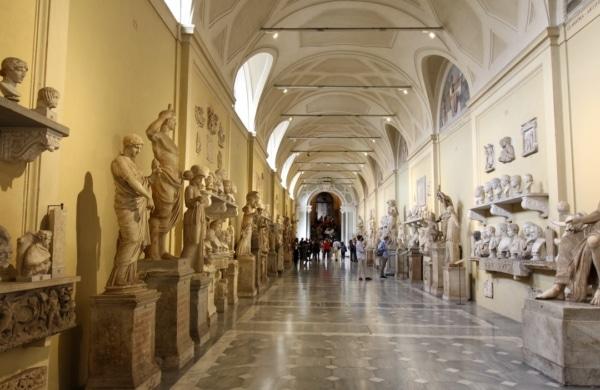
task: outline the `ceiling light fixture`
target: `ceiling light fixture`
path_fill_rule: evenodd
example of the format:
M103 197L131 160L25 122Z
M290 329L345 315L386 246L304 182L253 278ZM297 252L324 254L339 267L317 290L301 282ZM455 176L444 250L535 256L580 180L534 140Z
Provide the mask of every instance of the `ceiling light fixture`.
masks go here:
M351 26L345 27L336 27L316 26L314 27L261 27L261 31L268 32L295 31L315 31L320 32L343 31L400 31L412 32L441 30L444 28L440 26L423 26L419 27L405 26L374 26L352 27Z
M407 84L405 85L358 85L336 84L274 84L273 87L277 89L303 89L307 90L326 89L356 89L360 90L379 89L396 89L400 90L412 88L412 86Z
M408 90L406 89L404 89L402 93L405 95L409 94L408 93Z
M386 120L388 123L391 122L391 118L390 117L386 117Z
M275 32L272 36L274 40L278 39L279 33L277 32Z
M284 88L283 91L284 94L287 94L288 90L287 88Z
M392 113L384 114L339 114L335 113L315 114L300 114L288 113L284 113L280 115L283 117L341 117L353 117L357 118L362 117L393 117L396 115Z

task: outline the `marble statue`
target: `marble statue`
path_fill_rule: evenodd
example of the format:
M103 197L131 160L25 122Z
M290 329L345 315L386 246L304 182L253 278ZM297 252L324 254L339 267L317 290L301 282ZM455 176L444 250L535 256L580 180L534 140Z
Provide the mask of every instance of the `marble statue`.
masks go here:
M475 204L477 205L481 205L485 203L485 195L484 186L479 185L477 186L476 186L474 194L475 200Z
M515 157L515 151L513 146L511 137L503 137L500 141L500 145L502 149L498 160L503 163L508 163L514 161Z
M111 170L115 185L115 191L114 206L119 226L119 234L113 268L107 283L107 287L127 286L137 283L137 262L149 241L148 221L149 217L149 211L153 209L154 205L150 190L149 178L142 175L135 162L135 158L140 153L144 141L136 134L123 137L123 152L112 161Z
M492 181L489 181L485 183L484 188L486 201L489 203L494 201L494 189Z
M13 281L16 275L16 270L10 263L12 255L11 241L11 237L7 229L0 225L0 281Z
M223 195L224 193L224 183L226 173L225 173L224 169L220 168L215 171L214 178L214 184L215 192L219 195Z
M246 204L242 209L243 215L241 225L240 237L237 244L237 255L251 255L251 246L252 234L254 222L254 218L257 212L257 209L260 204L260 194L256 191L251 191L246 196Z
M553 222L554 225L565 227L565 233L561 238L558 246L557 267L554 285L535 298L539 299L565 299L565 287L570 287L571 293L570 299L577 302L584 302L587 298L587 291L591 274L600 274L600 203L597 209L588 215L577 214L568 216L564 222ZM592 305L600 306L600 286L597 286L591 301Z
M515 237L517 237L519 232L519 225L512 223L503 223L499 225L500 234L497 253L497 258L511 258L511 250Z
M516 260L520 259L521 255L522 255L525 244L525 238L518 225L514 224L512 235L512 240L510 250L510 257Z
M155 207L150 216L150 232L151 240L150 259L173 258L166 250L166 240L168 234L175 224L181 212L180 193L183 186L182 172L179 168L179 152L171 134L176 130L176 122L175 113L169 104L168 109L160 112L157 119L150 124L146 131L146 135L151 142L154 156L152 164L152 175L151 179L152 195Z
M497 201L501 199L502 198L503 190L501 183L501 180L498 178L493 178L491 181L492 188L494 196L494 199Z
M386 215L382 217L381 221L381 225L380 240L387 236L389 238L388 245L390 249L397 249L398 223L398 217L399 213L396 205L396 201L392 199L387 201L387 211Z
M523 184L522 193L525 194L530 194L531 192L531 188L533 184L533 178L531 174L526 174L524 175L523 176Z
M20 93L17 89L17 84L22 83L28 70L28 66L26 62L20 59L13 57L7 57L1 62L0 71L0 75L3 79L0 82L0 91L4 97L15 102L19 102L21 97Z
M501 195L502 198L506 198L510 197L510 191L511 187L510 182L510 176L508 175L503 175L500 177Z
M356 233L358 235L366 236L366 232L363 219L359 214L358 219Z
M441 233L438 228L435 218L431 214L425 221L424 227L420 228L420 232L419 241L420 249L422 253L430 253L432 244L437 241L438 241Z
M485 172L490 172L494 170L495 168L495 160L494 145L492 144L486 144L485 146L484 144L485 160Z
M449 264L454 263L460 260L460 223L451 198L441 191L438 191L437 197L440 201L444 210L440 217L443 237L445 241L445 264Z
M368 241L367 246L368 248L372 248L376 246L377 244L377 226L376 221L373 210L370 210L369 222Z
M525 222L523 226L523 233L524 239L522 249L521 258L534 260L535 262L545 258L546 254L546 250L545 243L546 243L544 231L540 226L532 222Z
M229 248L224 241L223 243L219 237L220 233L223 229L223 219L218 219L211 222L207 231L206 238L207 244L213 254L217 253L221 253L228 252Z
M409 226L409 231L410 229L409 236L408 247L412 249L418 249L420 246L419 242L420 232L418 228L413 224L412 224L410 225Z
M406 237L405 226L401 223L398 229L398 232L396 240L397 244L396 243L398 251L399 250L406 250L407 248L407 239Z
M50 248L52 241L52 232L47 230L41 230L36 233L27 233L17 240L17 254L18 276L27 278L42 275L49 275L52 264L52 257L50 252Z
M233 186L231 180L227 179L223 179L223 192L227 200L228 201L234 204L238 203L237 202L235 195Z
M521 195L522 191L521 186L521 176L517 175L513 175L510 180L510 184L511 188L510 193L511 196L516 196Z
M205 186L207 191L215 193L215 176L213 172L210 172L206 178L205 181Z
M183 173L183 178L191 183L186 188L184 192L184 201L187 209L184 214L183 223L184 244L181 257L192 259L193 268L198 272L203 269L204 259L204 238L206 234L206 224L205 207L211 206L211 198L204 188L204 180L208 173L208 169L193 165L191 169Z
M53 110L58 106L58 102L60 98L60 92L54 88L50 87L43 87L38 92L37 101L35 110L41 114L53 120L56 120L56 112Z
M498 242L495 229L493 226L486 226L482 233L481 239L478 243L478 247L476 249L476 256L483 257L496 257L497 251Z

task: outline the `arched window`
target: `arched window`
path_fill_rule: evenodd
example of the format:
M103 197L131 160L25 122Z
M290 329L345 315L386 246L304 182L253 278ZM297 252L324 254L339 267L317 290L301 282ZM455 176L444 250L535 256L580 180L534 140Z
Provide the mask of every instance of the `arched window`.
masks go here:
M255 117L260 97L262 93L272 65L273 57L267 53L260 53L253 56L241 66L236 76L234 85L235 111L249 132L255 135Z
M194 0L164 0L164 1L178 22L185 27L192 28L192 32L194 27L193 23L194 8Z
M287 177L290 169L295 159L299 154L300 153L292 153L283 164L281 172L281 183L284 188L287 189Z
M286 120L281 122L276 126L271 135L268 142L267 147L267 161L270 167L276 172L276 158L279 147L286 131L289 125L289 121Z
M290 184L290 188L289 192L292 199L294 199L294 193L295 187L299 178L301 174L301 172L297 172L295 176L293 178Z

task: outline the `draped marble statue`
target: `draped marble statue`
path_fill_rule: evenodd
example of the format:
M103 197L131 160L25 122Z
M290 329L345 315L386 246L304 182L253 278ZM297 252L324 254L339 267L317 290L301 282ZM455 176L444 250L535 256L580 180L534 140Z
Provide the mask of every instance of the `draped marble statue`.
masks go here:
M396 200L387 200L387 213L382 217L381 222L380 239L384 239L386 236L389 239L388 244L389 249L397 249L398 227L398 217L399 213L396 204Z
M437 197L441 204L443 212L440 217L442 234L445 241L445 264L456 263L460 258L460 223L451 198L440 190L438 190Z
M208 175L208 169L193 165L190 170L184 172L183 178L191 183L186 188L184 194L185 204L187 209L184 215L184 244L181 258L190 258L193 268L198 272L202 271L204 263L204 238L206 234L206 224L205 207L211 206L211 196L205 191L204 184L204 180Z
M137 283L137 262L149 242L148 225L149 211L154 208L149 182L149 178L144 176L136 165L135 160L143 145L143 140L136 133L123 137L123 152L112 161L111 170L115 185L115 191L114 206L119 226L119 233L116 252L112 271L107 282L107 287L117 287L131 285Z
M243 216L241 226L240 238L237 245L237 255L251 255L251 248L252 234L255 214L260 203L260 194L256 191L251 191L246 196L246 205L242 208Z
M564 223L556 221L554 224L565 228L565 233L560 239L558 247L557 268L554 285L535 298L539 299L565 299L565 287L570 287L572 293L571 300L581 303L587 299L587 290L592 281L590 278L593 274L600 275L600 203L598 209L587 215L577 214L567 217ZM600 286L597 286L591 301L592 305L600 306ZM591 271L593 266L595 272Z
M181 212L180 192L183 185L182 174L179 168L179 151L171 135L175 130L176 124L175 113L169 104L168 109L160 112L158 118L152 122L146 131L147 136L152 143L154 158L152 165L152 176L151 180L152 194L155 206L150 218L150 234L151 238L150 257L154 259L168 258L172 256L166 252L166 237L175 224Z

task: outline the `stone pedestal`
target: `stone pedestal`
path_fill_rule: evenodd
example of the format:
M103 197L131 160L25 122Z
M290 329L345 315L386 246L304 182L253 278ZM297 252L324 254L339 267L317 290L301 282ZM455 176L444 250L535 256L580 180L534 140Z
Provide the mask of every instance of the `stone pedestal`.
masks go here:
M393 276L397 274L398 270L397 264L398 260L398 253L396 249L391 249L389 250L388 251L388 260L386 265L385 274L386 275Z
M254 297L257 293L255 281L256 267L256 258L252 255L242 255L237 258L239 267L238 282L238 297Z
M284 252L285 252L283 248L280 248L277 253L277 270L279 274L283 273L284 269Z
M367 262L367 266L373 266L375 262L375 248L366 248Z
M139 261L139 272L145 275L145 280L149 287L158 290L161 294L157 304L156 316L157 320L156 335L156 355L163 370L180 369L192 359L194 354L193 342L190 336L190 287L193 270L190 265L190 259L180 259L176 260L147 260Z
M208 319L208 288L211 281L209 276L204 273L196 273L192 276L191 283L190 308L190 334L193 340L196 345L202 345L210 339L210 335Z
M429 291L432 294L438 296L442 296L444 291L444 283L445 249L445 243L437 243L431 246L431 283Z
M144 390L155 389L160 385L161 377L161 371L156 361L155 354L156 303L161 295L155 290L146 288L144 284L136 287L117 289L111 289L104 293L91 298L91 328L89 354L89 375L87 389L129 389Z
M525 362L539 371L564 385L595 386L600 385L600 308L584 303L574 303L562 301L542 301L527 299L523 311L523 353Z
M288 250L290 251L285 250L287 251L284 251L284 269L289 269L293 267L293 250Z
M237 260L230 260L227 270L223 272L225 272L225 276L227 280L227 299L229 305L236 305L238 302L238 279L239 265Z
M228 301L228 280L223 277L216 281L215 288L215 304L217 313L225 313L227 309Z
M430 255L423 255L422 260L422 268L423 290L427 292L431 292L432 276L432 261Z
M211 322L214 321L214 317L217 312L215 302L215 296L217 280L217 275L218 271L212 266L205 266L205 272L209 279L209 284L207 290L207 295L208 299L207 302L208 322L210 327Z
M443 299L453 301L463 301L467 300L466 290L467 282L467 278L465 274L463 266L446 266L444 269L444 279L443 284L444 286Z
M409 267L408 273L410 282L418 282L422 281L422 255L418 250L411 249L408 254L408 269Z
M277 276L277 252L273 251L270 251L268 255L268 275L273 276Z
M262 294L266 288L268 283L267 269L268 261L268 252L262 252L258 251L255 256L257 260L256 277L256 289L258 294Z

